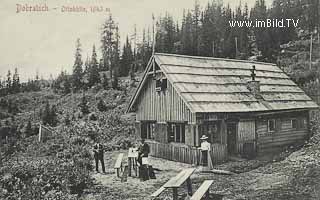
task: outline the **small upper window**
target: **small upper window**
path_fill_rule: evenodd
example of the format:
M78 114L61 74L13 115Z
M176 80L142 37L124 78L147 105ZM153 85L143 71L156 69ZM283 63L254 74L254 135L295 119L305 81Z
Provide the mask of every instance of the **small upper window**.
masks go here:
M268 132L274 132L275 130L275 120L274 119L270 119L269 121L268 119Z
M296 119L291 119L291 128L294 129L298 129L298 120Z
M161 78L163 79L157 79L156 82L156 91L165 91L165 90L167 87L167 79L165 78Z

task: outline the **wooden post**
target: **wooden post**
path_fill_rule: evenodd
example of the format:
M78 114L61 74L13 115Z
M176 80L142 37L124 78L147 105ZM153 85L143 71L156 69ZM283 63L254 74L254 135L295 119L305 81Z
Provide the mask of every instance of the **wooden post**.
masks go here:
M237 45L238 41L237 43L237 37L235 37L235 44L236 54L235 56L237 59L238 55L238 43Z
M188 193L191 197L193 193L192 190L192 185L190 177L187 179L187 187Z
M178 192L176 187L172 188L173 190L173 200L178 200Z
M209 188L205 194L205 200L209 200L210 198Z
M131 158L128 158L128 176L131 176L131 167L132 163L131 162Z
M116 169L117 173L117 177L120 177L119 168Z
M133 167L135 171L135 176L139 175L137 173L137 160L135 157L133 160Z
M215 57L215 48L214 39L212 42L212 56Z
M124 171L121 178L121 182L127 182L128 170L128 166L125 166L124 169Z

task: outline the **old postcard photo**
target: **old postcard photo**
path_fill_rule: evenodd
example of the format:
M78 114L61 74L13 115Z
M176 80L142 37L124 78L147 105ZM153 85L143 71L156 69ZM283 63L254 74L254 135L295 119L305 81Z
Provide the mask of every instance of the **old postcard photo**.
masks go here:
M0 0L0 200L136 200L151 199L170 200L320 200L320 0Z

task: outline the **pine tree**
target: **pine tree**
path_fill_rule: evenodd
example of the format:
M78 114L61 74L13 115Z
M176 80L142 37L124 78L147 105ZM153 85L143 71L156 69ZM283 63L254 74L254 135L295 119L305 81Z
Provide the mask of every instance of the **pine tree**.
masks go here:
M7 93L11 93L12 91L12 85L11 74L10 70L8 70L6 84Z
M193 50L192 54L195 55L199 55L200 51L201 44L200 25L200 5L198 0L196 0L194 5L194 9L192 13L192 36L193 46Z
M89 73L88 76L89 74L88 86L91 87L98 83L100 83L99 66L98 67L97 55L95 49L95 45L93 45L92 56L90 66L88 73Z
M104 60L102 59L100 59L99 61L99 65L98 69L99 67L99 72L104 71L106 71L106 69L104 64Z
M119 60L119 38L118 27L113 19L111 13L108 18L105 21L102 27L101 40L101 46L104 63L105 67L109 69L110 71L110 78L112 79L114 69L113 68L118 65L117 61Z
M71 91L71 81L70 80L66 75L63 82L63 93L65 94L69 94Z
M120 76L128 76L129 70L130 70L130 66L133 62L133 56L130 42L128 37L127 35L126 42L123 47L123 52L121 57L120 64L119 72Z
M112 88L115 89L119 89L119 83L118 74L119 73L115 72L112 80Z
M75 62L74 62L72 78L72 82L73 88L76 90L80 90L78 89L82 88L82 81L83 71L82 66L83 64L81 52L82 52L81 45L79 37L76 42Z
M85 74L87 74L89 71L90 66L90 62L91 62L88 56L87 56L84 66L85 66L84 73Z
M182 24L181 35L181 42L182 48L181 53L187 55L193 55L193 43L192 38L193 40L192 31L192 16L190 12L191 11L187 11L187 14L184 13Z
M109 80L106 74L104 73L103 72L103 76L102 85L104 89L107 89L109 86Z
M18 70L19 69L15 68L15 73L13 74L12 87L12 91L13 93L17 93L20 92L20 81L19 77Z
M33 84L33 90L36 91L40 91L41 89L40 81L38 69L36 72L36 76L34 82L33 81L34 86Z
M79 106L81 110L81 112L85 115L90 113L87 99L86 99L85 95L83 95L82 100Z

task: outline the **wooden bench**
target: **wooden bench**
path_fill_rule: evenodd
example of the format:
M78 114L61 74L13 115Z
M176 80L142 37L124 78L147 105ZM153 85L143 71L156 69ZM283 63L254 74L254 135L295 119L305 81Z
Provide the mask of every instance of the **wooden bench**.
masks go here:
M172 188L173 190L173 199L176 200L178 199L178 195L177 190L183 183L187 181L188 192L191 196L192 194L192 188L191 181L190 177L195 170L195 168L191 168L183 170L181 172L167 182L155 192L150 196L153 198L155 198L159 196L162 192L168 188Z
M202 183L202 184L190 199L191 200L201 200L205 195L205 199L209 199L209 189L212 184L213 184L213 180L207 180Z
M122 153L120 153L117 158L114 168L115 170L116 168L117 177L120 177L120 170L119 172L120 168L122 171L122 161L124 154Z
M192 175L195 170L195 168L190 168L186 169L181 172L175 177L168 181L163 187L168 188L172 188L173 192L173 200L177 200L178 198L178 188L185 182L187 182L187 187L189 196L190 195L192 195L192 188L190 176Z
M160 187L157 191L152 194L151 195L152 198L155 198L159 196L166 188L162 186L163 187Z

